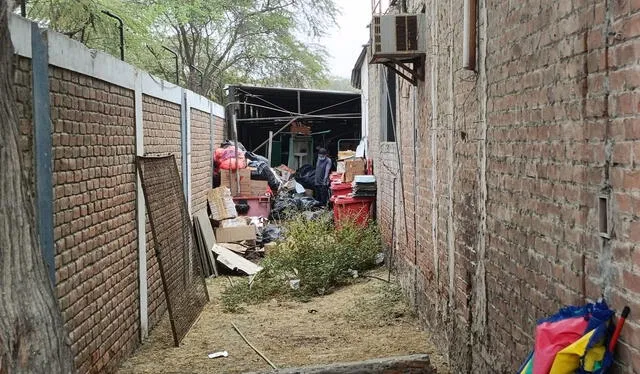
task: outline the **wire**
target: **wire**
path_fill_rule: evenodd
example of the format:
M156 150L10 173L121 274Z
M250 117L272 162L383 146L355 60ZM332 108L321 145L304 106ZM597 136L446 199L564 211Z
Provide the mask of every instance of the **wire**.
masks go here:
M405 228L405 243L409 244L408 243L407 215L406 209L405 194L405 189L403 172L402 163L402 157L399 145L399 139L397 136L397 132L395 118L395 113L392 112L390 115L394 138L396 146L398 166L398 171L400 179L404 220ZM386 90L387 101L390 108L392 107L391 99L389 89L389 84L387 70L383 68L383 73L386 84Z

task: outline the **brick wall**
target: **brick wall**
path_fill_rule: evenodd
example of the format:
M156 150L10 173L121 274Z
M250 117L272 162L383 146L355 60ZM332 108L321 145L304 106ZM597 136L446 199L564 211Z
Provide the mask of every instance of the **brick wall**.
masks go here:
M201 209L206 208L207 198L207 192L212 188L212 173L213 163L211 141L211 115L195 109L191 109L191 173L192 181L191 185L192 201L192 212L196 212Z
M220 146L220 145L225 138L226 133L225 129L225 125L224 118L219 118L221 117L214 116L214 122L213 139L214 149Z
M182 169L181 156L181 110L180 105L149 96L143 95L144 150L145 155L162 154L175 154L177 165L180 174ZM159 264L156 257L149 220L147 214L146 223L147 255L148 301L149 328L153 328L160 320L167 308L163 290Z
M23 169L27 175L29 180L33 185L34 179L33 136L32 115L31 67L30 60L22 57L16 57L14 66L15 70L15 93L17 101L16 113L19 120L20 137L19 144L22 154L22 165Z
M385 240L390 244L394 199L396 214L396 262L404 288L416 305L423 320L438 336L456 372L514 371L532 346L535 321L567 304L578 304L604 295L618 311L625 305L640 309L640 256L637 249L640 203L640 181L637 163L638 119L638 61L640 57L640 5L630 1L553 2L492 0L479 2L478 73L462 70L463 0L408 1L409 11L426 5L428 48L425 79L414 88L399 80L397 121L403 173L398 172L396 144L380 142L380 98L381 67L372 65L369 71L370 148L379 182L378 217ZM617 372L640 372L640 318L636 315L625 325L617 358ZM599 196L609 197L610 240L599 236ZM400 173L404 181L404 196L401 190ZM397 191L393 197L393 178Z
M51 116L53 127L54 230L56 255L56 289L66 327L71 339L76 365L80 372L97 372L111 371L117 363L137 346L139 333L137 278L137 255L135 201L135 136L133 92L89 77L58 68L50 68Z

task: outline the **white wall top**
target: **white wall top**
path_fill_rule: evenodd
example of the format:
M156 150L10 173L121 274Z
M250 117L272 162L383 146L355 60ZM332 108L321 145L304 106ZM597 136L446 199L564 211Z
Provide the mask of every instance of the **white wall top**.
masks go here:
M55 66L99 79L134 91L136 87L136 79L140 76L142 93L147 95L178 104L182 103L182 87L154 76L114 57L106 53L88 48L83 44L64 35L50 30L45 30L48 42L49 64ZM28 58L32 58L31 39L31 32L32 22L12 13L9 22L9 27L16 54ZM218 117L224 118L224 108L220 105L211 101L206 98L191 91L185 90L189 96L192 107L207 113L211 113Z

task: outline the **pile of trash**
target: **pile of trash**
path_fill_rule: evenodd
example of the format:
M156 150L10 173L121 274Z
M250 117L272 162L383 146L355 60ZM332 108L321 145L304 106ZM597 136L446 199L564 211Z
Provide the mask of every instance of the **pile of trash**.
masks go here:
M226 140L215 150L214 157L215 172L220 178L220 186L211 190L208 194L208 206L202 211L196 212L194 222L202 257L205 261L205 273L209 276L219 275L217 265L228 271L252 275L257 273L262 268L250 262L262 259L275 243L286 239L282 223L301 213L310 220L322 213L319 202L312 197L315 178L315 168L311 165L305 165L297 170L293 170L284 165L273 168L266 157L247 150L242 143Z

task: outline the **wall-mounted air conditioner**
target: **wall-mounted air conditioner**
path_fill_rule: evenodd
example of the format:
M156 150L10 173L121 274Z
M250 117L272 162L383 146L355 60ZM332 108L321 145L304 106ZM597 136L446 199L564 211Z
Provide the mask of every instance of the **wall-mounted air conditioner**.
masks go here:
M373 61L379 58L388 59L395 59L402 60L420 57L426 53L426 16L423 12L418 14L394 14L374 16L371 26L372 37L371 50Z

